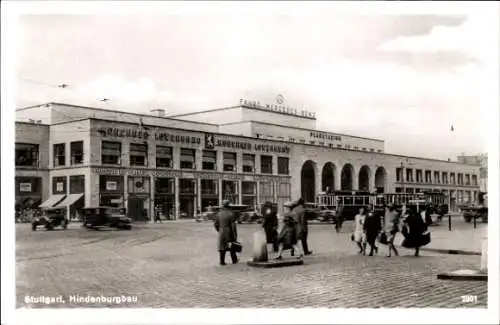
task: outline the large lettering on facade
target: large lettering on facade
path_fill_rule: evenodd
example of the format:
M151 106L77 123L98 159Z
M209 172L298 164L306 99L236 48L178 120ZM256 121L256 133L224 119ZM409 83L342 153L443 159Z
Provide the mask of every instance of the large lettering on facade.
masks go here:
M163 177L195 178L216 180L220 179L227 180L264 181L264 182L275 181L288 182L291 176L258 175L251 175L232 173L206 172L196 172L177 170L162 170L140 169L109 168L97 167L92 169L92 172L100 175L129 176L140 176Z
M246 151L251 151L269 153L277 153L290 154L290 147L281 145L273 144L266 144L254 143L238 141L219 139L213 142L215 147L229 148L232 149L238 149Z
M156 130L150 132L136 128L108 128L102 127L97 129L97 131L101 136L105 137L109 137L132 138L137 139L146 140L153 136L154 139L158 141L162 141L174 143L189 144L201 144L201 138L199 137L183 135L175 134L171 132L164 132Z
M330 140L335 141L340 141L342 140L341 136L330 134L325 132L311 131L310 133L310 137L314 138Z

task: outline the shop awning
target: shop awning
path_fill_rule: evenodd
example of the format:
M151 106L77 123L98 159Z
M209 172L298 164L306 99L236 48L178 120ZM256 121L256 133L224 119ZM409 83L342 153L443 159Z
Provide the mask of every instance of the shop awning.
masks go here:
M56 208L62 208L73 205L73 204L81 198L82 198L84 194L80 193L78 194L70 194L63 200L59 203L57 204Z
M41 204L40 203L39 208L51 208L58 203L64 199L65 195L61 194L62 195L52 195L45 201Z

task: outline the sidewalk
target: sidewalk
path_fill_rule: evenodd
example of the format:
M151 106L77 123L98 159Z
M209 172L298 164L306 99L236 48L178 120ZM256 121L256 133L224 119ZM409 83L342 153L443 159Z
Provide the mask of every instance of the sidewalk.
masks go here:
M431 233L431 242L426 246L421 248L422 251L430 251L447 254L474 255L481 255L481 251L483 239L487 239L487 224L479 224L475 230L473 227L454 229L451 231L444 227L430 227L429 229ZM402 236L400 236L400 244L402 241Z

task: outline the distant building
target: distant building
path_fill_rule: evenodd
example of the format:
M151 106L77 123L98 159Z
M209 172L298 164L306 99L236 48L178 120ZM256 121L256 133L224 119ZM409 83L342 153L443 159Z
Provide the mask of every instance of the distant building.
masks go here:
M488 192L488 157L487 153L485 154L472 155L466 156L468 155L462 155L457 157L457 161L460 163L476 165L480 165L479 176L479 183L481 192Z

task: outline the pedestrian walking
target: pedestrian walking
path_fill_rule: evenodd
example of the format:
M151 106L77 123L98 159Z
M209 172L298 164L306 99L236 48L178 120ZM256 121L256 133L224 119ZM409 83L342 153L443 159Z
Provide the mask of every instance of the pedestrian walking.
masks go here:
M299 252L298 258L302 258L303 254L297 244L298 242L297 219L293 210L295 206L293 202L287 202L284 206L289 211L285 211L282 216L283 222L278 238L279 247L278 254L276 260L282 260L282 254L284 250L290 250L291 252L291 256L295 256L292 252Z
M428 226L424 219L415 211L411 210L408 216L404 221L402 232L405 238L403 241L402 246L406 248L414 248L415 250L414 256L418 257L419 253L420 247L427 245L430 241L430 234L428 231Z
M359 254L364 254L365 252L365 242L366 242L364 230L364 225L366 217L366 208L362 206L359 210L358 214L355 215L354 221L354 225L355 227L354 232L352 236L352 240L356 243L359 249Z
M381 235L381 243L388 245L388 254L385 256L390 258L393 251L396 256L400 255L394 245L394 241L396 236L399 231L399 224L400 220L398 211L396 209L393 205L389 205L386 211L385 220L384 231Z
M229 209L230 201L226 200L222 202L222 207L217 214L214 222L214 226L218 234L218 248L220 261L220 265L226 265L225 260L225 256L227 251L229 251L233 265L234 264L238 263L237 253L234 247L237 242L236 214Z
M341 231L343 222L344 222L343 212L344 208L343 205L339 205L337 211L336 210L335 223L335 229L338 234Z
M311 255L313 252L309 250L308 243L308 221L305 214L304 204L304 200L301 198L297 200L297 201L293 210L296 219L297 225L297 238L301 243L303 249L304 255Z
M366 241L370 247L370 251L369 256L373 256L374 251L376 255L378 252L378 248L376 245L376 240L382 229L381 225L381 221L379 213L371 211L367 215L364 224L364 230Z

